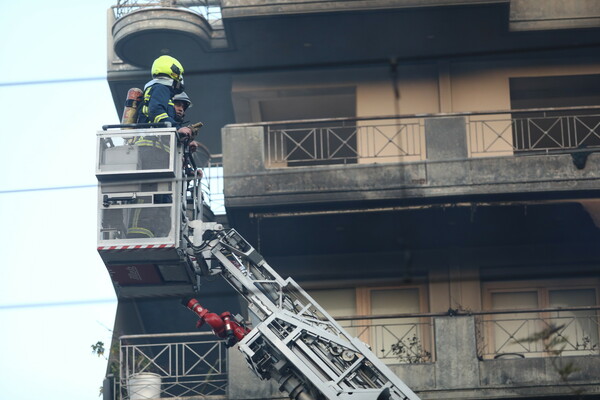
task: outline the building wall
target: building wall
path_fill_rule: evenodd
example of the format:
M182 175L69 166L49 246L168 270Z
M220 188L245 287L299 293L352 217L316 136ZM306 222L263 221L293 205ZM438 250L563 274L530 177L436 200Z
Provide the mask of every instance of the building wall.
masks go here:
M511 109L509 86L509 77L527 77L573 75L600 74L600 64L597 60L587 59L551 59L534 60L528 61L516 60L481 62L455 62L451 64L452 112L467 112L507 110Z
M510 78L600 74L600 63L592 59L577 59L573 60L549 59L523 61L514 59L494 61L449 61L419 63L347 69L312 70L238 75L233 79L232 97L238 122L251 122L350 117L380 117L384 116L465 112L494 112L511 109ZM426 142L422 118L404 118L400 120L358 120L354 144L349 144L359 154L358 163L407 162L427 160ZM514 138L510 114L495 113L490 115L472 115L468 117L468 157L508 156L513 154ZM272 163L272 167L287 166L285 163Z
M295 92L300 95L303 90L348 87L354 87L356 91L356 116L363 117L401 114L401 115L445 112L473 112L510 110L509 78L571 75L600 74L600 64L597 59L582 59L568 60L552 58L526 61L521 60L459 61L432 63L406 64L397 67L397 77L398 99L395 95L391 66L357 68L340 70L301 71L238 75L234 76L232 92L234 100L238 99L236 114L239 123L261 121L259 113L248 118L243 109L250 107L241 100L255 101L265 97L284 97Z

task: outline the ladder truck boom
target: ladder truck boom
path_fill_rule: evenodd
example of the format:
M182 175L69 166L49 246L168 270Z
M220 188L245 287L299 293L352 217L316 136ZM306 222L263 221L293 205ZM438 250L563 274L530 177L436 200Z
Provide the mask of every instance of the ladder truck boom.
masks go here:
M195 248L197 258L204 264L203 271L213 274L220 274L247 302L253 329L237 337L239 350L243 353L250 368L262 379L274 379L280 384L280 390L287 392L290 398L297 400L337 399L344 400L418 400L417 395L405 384L357 338L351 336L314 300L291 278L283 279L247 241L236 230L210 229L203 232L203 243ZM188 299L185 304L194 311Z

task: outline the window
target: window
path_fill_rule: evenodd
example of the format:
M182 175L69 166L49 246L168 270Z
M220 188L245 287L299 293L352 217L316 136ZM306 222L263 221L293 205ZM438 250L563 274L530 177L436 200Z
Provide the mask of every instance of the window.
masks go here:
M355 289L332 289L330 290L314 290L309 292L310 296L330 314L334 319L338 317L346 317L356 315L356 300ZM353 336L357 336L356 328L352 328L352 322L349 320L337 320L337 322L349 332Z
M361 316L374 318L363 318L343 319L338 321L352 336L356 336L369 345L377 357L387 363L412 363L427 362L432 360L432 327L430 318L405 316L399 317L404 314L420 314L428 311L426 290L423 285L408 287L382 287L346 289L316 290L310 291L310 295L334 317L349 316Z
M598 312L595 308L598 304L598 282L593 283L574 280L569 281L507 282L484 283L484 310L497 312L483 317L483 325L484 345L479 354L487 358L512 356L525 357L537 357L551 355L550 350L556 350L549 340L534 340L540 332L553 332L549 339L555 337L563 341L564 346L561 355L570 355L598 354L599 338ZM566 310L555 310L559 308L569 308Z
M419 317L406 317L402 318L392 317L385 317L400 314L418 314L424 311L420 308L425 299L421 298L422 289L414 287L412 288L383 288L365 289L368 297L370 315L381 317L371 321L371 326L368 331L368 338L376 355L381 359L388 362L397 362L396 359L408 363L431 361L431 354L430 333L423 327L424 321Z

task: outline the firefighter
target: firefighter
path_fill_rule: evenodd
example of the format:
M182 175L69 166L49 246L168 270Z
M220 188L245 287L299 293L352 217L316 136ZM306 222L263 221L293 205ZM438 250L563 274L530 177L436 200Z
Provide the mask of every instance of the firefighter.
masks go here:
M183 124L184 122L185 114L188 108L192 107L192 103L189 97L185 92L180 92L182 93L176 94L173 98L173 102L175 110L175 120L179 123Z
M178 60L170 56L163 55L156 59L152 65L151 72L153 79L146 84L144 88L144 96L140 115L138 121L140 123L152 123L169 122L174 126L178 128L178 133L181 139L185 136L192 137L192 130L188 127L181 127L181 122L176 120L176 114L174 104L172 100L174 96L183 92L183 76L184 68Z
M175 119L178 123L183 124L188 124L190 121L184 121L186 112L192 105L191 99L189 97L185 92L175 95L172 100L174 105L175 113ZM200 145L196 140L190 140L188 146L191 153L195 152Z
M151 72L153 79L145 85L143 99L139 116L138 123L155 123L168 122L177 129L178 139L188 146L193 136L193 130L186 126L181 126L183 121L176 119L177 115L173 100L174 96L183 92L183 75L184 69L180 62L173 57L164 55L156 59L152 65ZM136 208L130 217L127 233L127 238L148 238L165 237L169 235L171 228L170 208L166 207ZM137 136L133 144L139 148L142 170L166 169L169 165L170 143L167 142L168 137L164 135L155 136ZM162 194L152 196L154 204L172 204L173 200L170 195ZM151 183L141 185L142 192L153 192L159 190L159 185ZM138 199L135 203L143 203L143 199Z

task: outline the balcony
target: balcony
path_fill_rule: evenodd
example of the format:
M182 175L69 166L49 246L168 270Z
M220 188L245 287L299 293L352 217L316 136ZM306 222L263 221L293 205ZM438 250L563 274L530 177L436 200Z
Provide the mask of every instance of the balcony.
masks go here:
M598 375L600 371L598 306L576 308L517 310L468 313L454 310L446 313L338 317L338 321L350 332L369 344L375 353L423 399L447 398L449 391L462 398L474 398L500 396L505 398L558 393L568 394L574 387L586 394L597 393L600 389ZM227 350L222 341L215 340L210 332L156 335L129 335L120 337L120 360L112 386L106 384L105 391L112 394L108 399L134 399L146 393L131 380L139 373L152 372L161 378L154 386L161 398L195 399L200 398L229 399L280 398L276 384L258 380L246 366L242 355L235 347ZM565 374L569 364L575 369Z
M428 199L458 198L464 200L480 198L491 199L499 195L510 195L527 198L543 192L548 199L560 193L583 194L598 187L600 175L598 168L600 144L600 111L598 107L496 111L498 112L419 115L371 118L347 118L230 125L225 127L222 135L225 171L225 194L228 208L283 205L287 206L364 201L412 201Z
M227 364L227 350L223 341L218 340L209 332L193 333L149 335L128 335L119 337L119 357L112 353L113 360L110 364L112 377L105 382L104 388L105 398L118 400L157 398L206 398L223 399L226 393L228 379ZM140 382L140 378L145 380Z
M186 56L178 58L186 65L191 64L190 53L202 53L206 51L221 51L229 47L221 19L220 0L202 0L185 2L170 0L165 1L141 0L118 0L116 5L112 7L112 38L116 55L124 62L139 67L146 67L151 64L156 54L182 54ZM202 61L201 57L193 60Z

